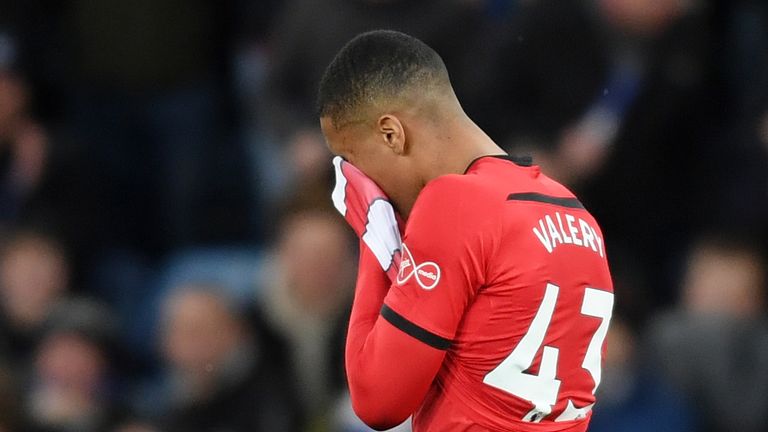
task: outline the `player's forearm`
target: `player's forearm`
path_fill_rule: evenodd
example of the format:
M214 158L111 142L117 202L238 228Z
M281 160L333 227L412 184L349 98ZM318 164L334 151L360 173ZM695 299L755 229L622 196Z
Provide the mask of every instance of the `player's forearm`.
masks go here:
M442 363L445 352L425 344L395 327L380 315L367 335L357 334L354 339L348 339L347 371L353 407L358 416L367 424L375 429L387 429L402 423L421 405Z
M387 429L402 423L419 407L442 363L444 353L417 340L398 329L381 317L380 312L391 283L368 248L361 244L361 261L346 346L346 368L353 408L358 416L367 424L375 429Z
M387 394L392 391L384 388L389 384L389 369L397 363L381 364L387 355L386 350L382 350L380 332L374 332L382 305L390 286L390 281L379 265L375 257L362 241L360 247L360 259L357 284L350 321L345 353L347 373L353 407L358 416L370 426L379 429L384 429L395 426L407 418L411 412L403 413L386 402Z
M349 342L355 338L364 338L371 330L378 317L391 283L389 279L379 265L374 255L362 240L360 242L360 254L356 287L350 319L347 352L351 348ZM362 340L355 344L359 350L362 345Z
M395 369L401 368L401 363L385 348L386 342L379 336L379 332L371 331L361 345L359 350L347 358L347 369L350 392L353 408L358 417L371 427L378 430L388 429L398 425L407 419L418 405L412 403L400 393L400 380Z
M376 385L376 372L380 369L374 364L369 364L375 345L374 340L368 341L378 318L382 305L390 284L389 280L376 261L375 256L361 240L360 245L360 258L356 288L347 337L345 357L347 373L352 401L354 410L362 420L371 426L386 426L378 424L383 420L375 417L371 411L375 409Z

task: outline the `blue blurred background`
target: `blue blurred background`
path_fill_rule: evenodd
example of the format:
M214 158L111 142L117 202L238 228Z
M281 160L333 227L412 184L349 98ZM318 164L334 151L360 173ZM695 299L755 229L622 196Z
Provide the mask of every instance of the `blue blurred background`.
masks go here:
M345 326L354 283L357 243L329 204L333 170L314 112L315 90L323 70L343 43L362 31L384 28L401 30L425 40L444 57L459 97L470 116L510 153L530 154L546 173L571 187L602 224L615 280L617 304L591 431L768 431L768 325L766 309L768 218L768 3L761 0L67 0L0 0L0 432L113 432L366 431L349 407L342 361Z

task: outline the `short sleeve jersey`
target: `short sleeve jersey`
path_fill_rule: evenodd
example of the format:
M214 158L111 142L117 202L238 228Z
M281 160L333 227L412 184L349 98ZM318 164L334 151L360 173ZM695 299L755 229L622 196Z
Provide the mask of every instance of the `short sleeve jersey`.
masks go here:
M474 161L463 175L444 175L428 183L418 197L406 225L399 273L383 303L382 316L401 330L434 347L447 350L445 361L414 420L414 431L586 431L599 382L606 335L613 304L613 293L602 233L595 220L569 190L541 173L539 167L501 156L485 156Z

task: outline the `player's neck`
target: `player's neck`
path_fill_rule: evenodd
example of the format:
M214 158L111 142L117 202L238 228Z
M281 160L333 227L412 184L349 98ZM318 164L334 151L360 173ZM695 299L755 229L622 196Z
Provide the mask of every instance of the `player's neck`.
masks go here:
M463 174L473 160L485 155L500 155L506 153L460 109L441 121L421 129L417 129L418 133L422 133L421 142L427 144L420 147L419 155L415 157L416 169L420 175L413 188L407 188L396 191L390 191L390 196L401 215L407 219L414 204L421 190L430 181L441 176L451 174Z
M447 123L440 133L440 142L433 144L437 147L435 151L436 157L426 166L424 171L426 175L424 179L425 184L435 178L446 174L463 174L473 160L486 155L498 155L507 154L490 137L467 116L463 112Z

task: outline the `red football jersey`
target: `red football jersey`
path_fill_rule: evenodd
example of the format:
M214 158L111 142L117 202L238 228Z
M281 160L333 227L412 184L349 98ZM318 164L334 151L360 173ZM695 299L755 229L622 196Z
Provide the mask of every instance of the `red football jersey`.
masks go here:
M537 166L513 162L510 158L489 156L475 160L464 175L444 175L428 183L419 196L406 223L399 274L385 297L382 318L407 333L434 347L447 350L446 358L426 397L413 419L414 431L586 431L600 378L605 339L613 304L613 288L606 257L603 236L598 224L568 189L542 174Z

